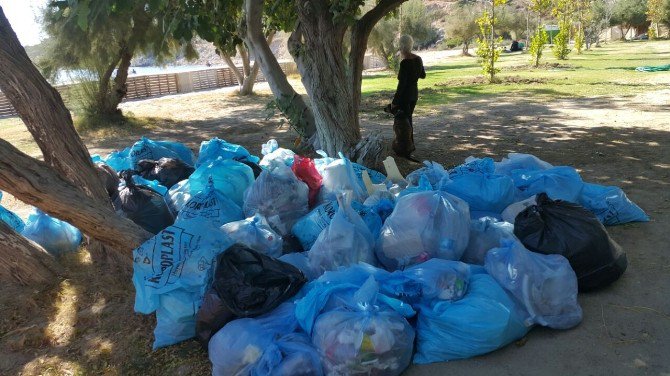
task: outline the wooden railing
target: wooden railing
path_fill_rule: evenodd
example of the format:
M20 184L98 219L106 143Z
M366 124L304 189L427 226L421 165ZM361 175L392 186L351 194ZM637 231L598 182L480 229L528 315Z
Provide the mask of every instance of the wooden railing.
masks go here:
M216 88L235 86L237 81L231 69L226 67L175 73L148 75L129 77L127 81L127 93L124 100L134 100L173 94L185 93ZM4 94L0 91L0 118L16 116L16 112ZM295 62L281 62L281 66L286 75L293 75L298 74ZM366 69L375 68L382 66L378 58L371 56L366 56L365 65ZM61 85L55 87L61 94L66 101L74 85ZM265 81L264 77L260 71L255 82Z

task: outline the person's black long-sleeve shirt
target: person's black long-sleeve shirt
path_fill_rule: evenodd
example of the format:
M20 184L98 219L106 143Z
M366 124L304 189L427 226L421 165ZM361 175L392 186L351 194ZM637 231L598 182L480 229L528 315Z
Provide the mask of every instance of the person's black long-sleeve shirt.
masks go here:
M418 99L418 79L427 77L424 68L421 57L415 55L414 57L404 59L401 61L398 76L398 86L392 103L395 105L399 105L412 102L416 102Z

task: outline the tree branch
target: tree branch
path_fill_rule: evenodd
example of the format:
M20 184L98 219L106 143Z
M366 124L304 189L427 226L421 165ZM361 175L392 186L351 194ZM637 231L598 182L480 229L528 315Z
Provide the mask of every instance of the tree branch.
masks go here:
M64 178L43 162L28 156L17 149L4 139L0 139L0 189L8 192L24 202L37 207L48 214L68 222L78 228L87 235L122 252L130 260L129 251L139 246L152 235L135 224L131 221L116 214L112 208L86 195L72 183Z

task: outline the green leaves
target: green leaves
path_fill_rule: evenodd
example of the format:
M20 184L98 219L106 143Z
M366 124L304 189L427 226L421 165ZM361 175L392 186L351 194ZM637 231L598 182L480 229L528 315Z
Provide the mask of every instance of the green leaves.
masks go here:
M77 4L77 23L79 27L83 30L86 30L88 27L88 18L90 11L89 7L89 3L86 1L82 1Z

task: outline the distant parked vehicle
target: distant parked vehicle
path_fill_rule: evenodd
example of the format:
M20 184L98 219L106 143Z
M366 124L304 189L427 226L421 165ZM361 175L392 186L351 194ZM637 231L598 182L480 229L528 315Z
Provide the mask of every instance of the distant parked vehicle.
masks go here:
M643 33L633 38L632 40L648 40L649 38L647 33Z

